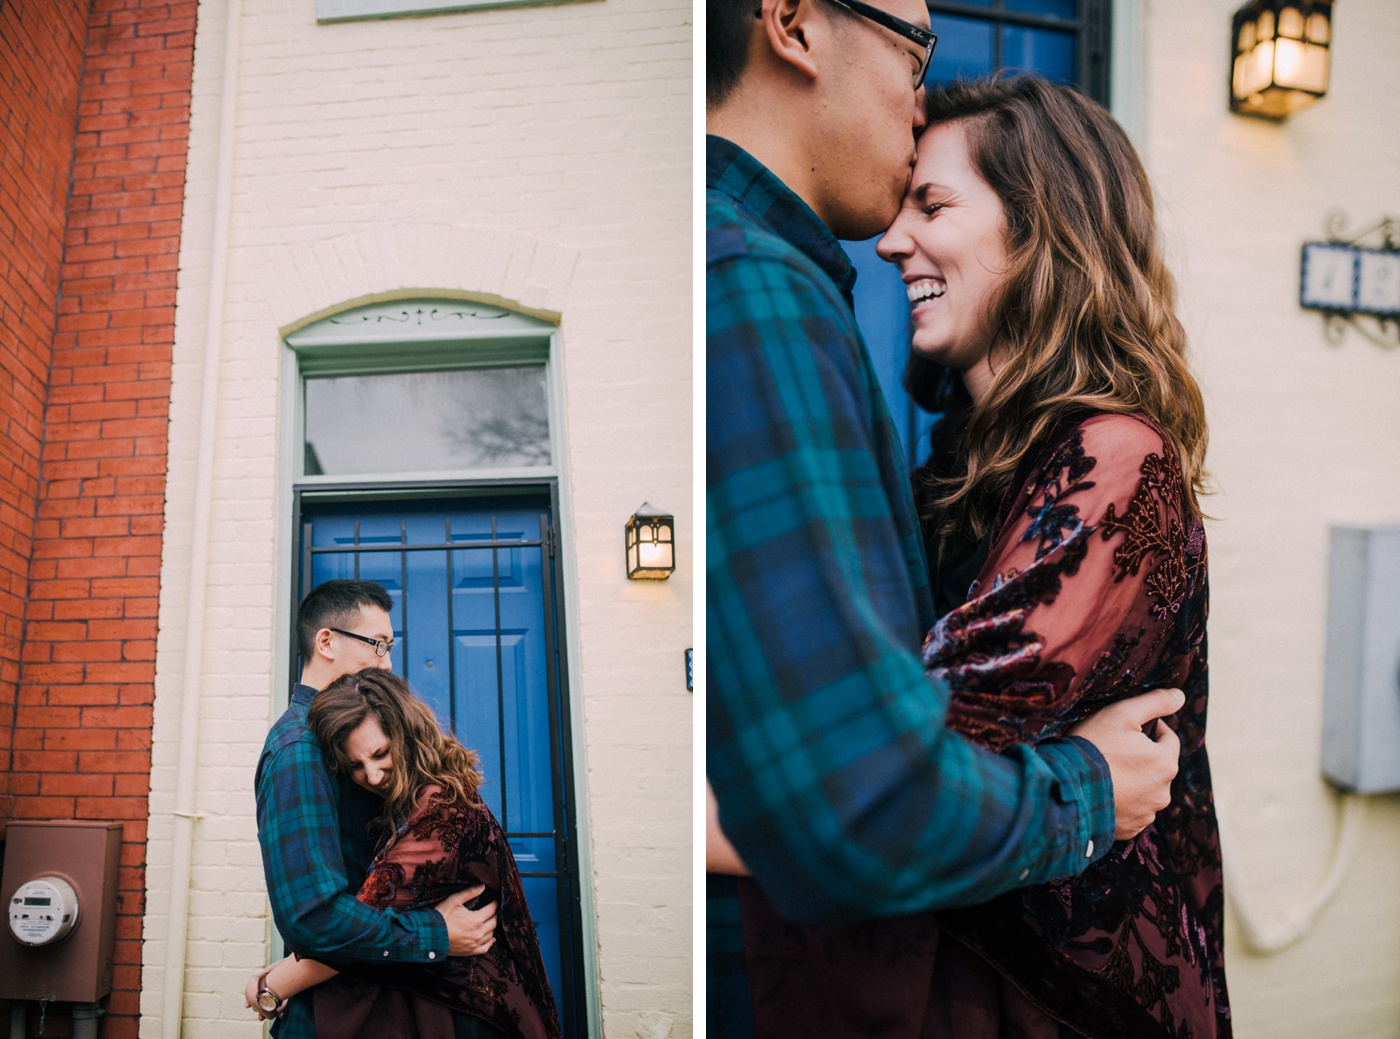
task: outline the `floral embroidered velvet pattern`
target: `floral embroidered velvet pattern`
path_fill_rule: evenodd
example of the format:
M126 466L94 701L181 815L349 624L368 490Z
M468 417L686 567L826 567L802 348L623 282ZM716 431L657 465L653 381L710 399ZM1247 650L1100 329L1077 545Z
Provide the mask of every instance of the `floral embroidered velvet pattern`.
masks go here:
M317 1034L330 1036L388 1035L429 1039L452 1036L451 1010L473 1014L518 1039L559 1039L561 1034L554 1002L516 864L501 828L484 803L465 805L449 802L435 785L421 790L416 808L375 859L357 898L377 908L419 909L432 907L449 895L479 883L488 889L469 906L474 909L494 899L498 902L494 946L482 956L450 957L442 967L400 964L335 963L342 974L314 988Z
M1157 427L1131 416L1097 415L1072 426L1039 455L1032 473L1002 508L987 561L965 604L939 621L925 644L925 663L950 683L954 693L948 724L994 750L1052 737L1109 702L1163 686L1179 686L1187 702L1173 722L1183 748L1170 806L1138 838L1117 844L1079 877L1006 895L988 905L938 914L941 927L1018 985L1029 1001L1086 1036L1201 1037L1231 1035L1222 954L1223 908L1218 837L1205 747L1207 567L1203 525L1184 511L1182 475L1176 451Z
M1024 889L979 906L829 928L804 927L782 920L752 882L741 887L746 954L760 1039L807 1034L888 1039L1061 1039L1063 1026L1090 1039L1228 1039L1231 1029L1222 958L1223 903L1218 839L1205 746L1207 570L1203 527L1184 512L1181 472L1174 447L1156 427L1136 417L1102 414L1067 422L1030 455L1001 505L985 561L963 604L938 622L925 643L925 666L952 686L949 725L996 751L1057 736L1075 721L1115 700L1165 686L1182 687L1188 700L1173 722L1183 748L1171 804L1137 839L1119 843L1077 878Z

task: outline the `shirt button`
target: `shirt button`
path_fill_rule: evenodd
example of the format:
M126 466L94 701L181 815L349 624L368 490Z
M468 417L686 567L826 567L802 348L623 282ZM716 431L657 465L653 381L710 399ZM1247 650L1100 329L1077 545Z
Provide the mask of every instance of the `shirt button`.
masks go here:
M431 951L428 953L428 957L431 961L437 957L435 951Z
M1089 840L1086 848L1085 857L1088 858L1092 858L1094 850L1094 841Z
M1029 873L1029 869L1023 869L1020 873L1018 879L1020 880L1024 880L1028 877Z
M383 951L383 956L387 958L390 954L388 950Z

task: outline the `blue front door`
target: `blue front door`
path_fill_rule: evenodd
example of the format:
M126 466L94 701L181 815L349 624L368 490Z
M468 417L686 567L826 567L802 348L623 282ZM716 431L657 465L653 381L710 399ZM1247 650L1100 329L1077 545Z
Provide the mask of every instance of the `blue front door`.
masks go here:
M301 504L301 595L330 578L355 578L380 582L394 599L395 668L466 746L480 754L483 797L501 823L517 861L566 1035L583 1036L578 887L568 765L567 710L562 675L552 510L548 492L410 501Z

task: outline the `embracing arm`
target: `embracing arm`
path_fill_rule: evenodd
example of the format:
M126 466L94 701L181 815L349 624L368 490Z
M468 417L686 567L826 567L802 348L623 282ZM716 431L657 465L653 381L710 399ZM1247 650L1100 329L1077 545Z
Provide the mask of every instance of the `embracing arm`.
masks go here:
M257 997L264 987L275 996L284 1001L338 974L339 970L317 960L290 955L254 973L245 986L245 1005L255 1010L260 1018L267 1019L274 1015L264 1013L256 1004ZM449 897L435 907L435 911L450 920L454 911L469 915L472 919L471 929L474 936L469 947L464 946L462 952L453 947L452 955L482 955L494 944L496 905L495 901L476 911L465 910L464 905L484 892L484 885L478 885Z
M707 291L707 501L708 773L726 837L782 914L803 922L829 922L984 901L1014 887L1080 872L1089 846L1106 847L1114 830L1111 793L1103 758L1075 740L1001 756L980 749L945 728L948 687L927 677L915 650L931 617L920 613L923 564L897 442L850 315L837 294L808 273L778 260L737 271L711 258Z
M1092 742L1109 763L1115 795L1117 840L1136 836L1168 802L1181 748L1176 732L1155 720L1177 712L1186 699L1178 689L1159 689L1124 699L1124 690L1182 680L1189 650L1173 633L1192 612L1187 593L1195 581L1175 450L1156 428L1128 415L1097 415L1068 430L1044 455L1022 489L983 566L974 598L938 621L924 653L932 672L948 681L956 693L953 724L995 748L1017 741L1036 742L1063 732Z
M325 959L429 963L449 955L449 933L443 914L430 909L414 911L378 910L358 901L350 890L343 861L334 787L318 747L305 739L276 749L260 765L256 780L259 838L274 920L290 950Z

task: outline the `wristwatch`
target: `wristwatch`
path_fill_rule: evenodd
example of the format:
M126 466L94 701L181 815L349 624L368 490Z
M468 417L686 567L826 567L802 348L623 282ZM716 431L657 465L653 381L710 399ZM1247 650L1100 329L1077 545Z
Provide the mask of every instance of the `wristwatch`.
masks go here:
M256 999L256 1003L260 1011L266 1014L279 1014L286 1002L267 986L266 974L260 981L260 985Z

